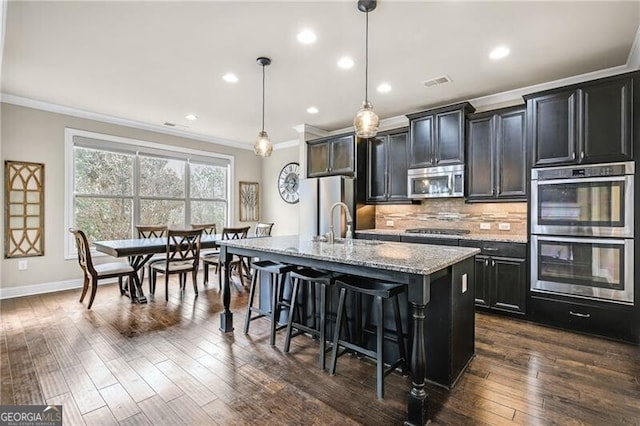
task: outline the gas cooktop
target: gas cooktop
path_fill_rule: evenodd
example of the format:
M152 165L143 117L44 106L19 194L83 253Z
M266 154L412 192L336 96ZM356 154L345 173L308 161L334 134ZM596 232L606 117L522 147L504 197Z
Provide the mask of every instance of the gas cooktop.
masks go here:
M462 235L470 233L470 230L460 229L434 228L413 228L411 229L407 229L404 231L408 233L431 234L456 235Z

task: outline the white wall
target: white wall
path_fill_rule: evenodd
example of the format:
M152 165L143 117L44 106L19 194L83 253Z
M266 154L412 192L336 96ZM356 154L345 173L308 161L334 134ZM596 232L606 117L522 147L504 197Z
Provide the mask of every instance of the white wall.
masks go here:
M291 162L301 163L299 156L299 150L298 146L287 148L274 150L271 156L263 160L261 193L262 192L263 208L260 215L261 221L270 222L274 222L274 227L272 231L272 235L292 235L298 233L298 204L291 204L287 203L280 197L277 186L279 173L285 165Z
M2 103L0 112L1 132L0 155L3 160L38 162L45 164L45 190L44 256L27 258L29 270L17 271L17 259L3 259L1 263L0 298L76 287L80 282L81 275L77 260L64 260L64 239L68 231L64 227L64 131L65 127L199 150L232 155L235 160L232 197L234 209L233 225L238 225L237 193L239 181L254 181L262 184L262 159L254 155L252 150L238 149L190 139L70 116ZM289 220L276 220L274 213L274 221L285 223ZM275 179L271 179L271 186L275 188ZM260 202L265 206L265 195ZM274 170L280 163L273 163Z

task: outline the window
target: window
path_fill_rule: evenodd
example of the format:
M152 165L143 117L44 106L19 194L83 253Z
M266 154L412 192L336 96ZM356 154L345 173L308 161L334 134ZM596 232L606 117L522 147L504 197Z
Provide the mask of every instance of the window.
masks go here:
M190 223L215 223L221 228L227 224L232 212L229 187L232 163L232 157L116 137L71 129L66 129L67 185L67 227L76 227L85 231L90 241L130 238L135 237L135 224L165 224L177 227L188 227ZM75 245L72 238L67 237L65 254L67 258L75 256Z

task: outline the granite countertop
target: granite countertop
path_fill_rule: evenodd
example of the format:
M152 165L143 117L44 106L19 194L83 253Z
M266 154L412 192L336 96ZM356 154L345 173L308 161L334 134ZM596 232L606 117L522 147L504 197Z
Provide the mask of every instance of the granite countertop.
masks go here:
M333 244L313 241L309 238L295 235L253 238L237 240L222 240L218 243L225 246L251 249L263 252L269 252L340 263L415 274L428 275L438 271L480 253L480 249L464 247L447 247L431 245L355 239L351 240L339 239Z
M516 235L507 233L503 234L486 234L472 233L459 235L443 234L431 234L409 233L399 229L369 229L367 230L360 230L356 231L356 234L387 235L392 235L418 237L431 238L456 239L490 241L504 242L523 243L527 243L529 238L525 235Z

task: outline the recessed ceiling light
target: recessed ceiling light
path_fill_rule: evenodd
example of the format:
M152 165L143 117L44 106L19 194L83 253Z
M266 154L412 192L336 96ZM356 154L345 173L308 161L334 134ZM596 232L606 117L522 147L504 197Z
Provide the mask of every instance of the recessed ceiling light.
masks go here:
M343 56L345 57L340 58L337 63L338 67L342 68L343 69L349 69L353 67L354 65L354 60L347 56Z
M227 73L222 77L224 81L231 83L239 82L237 81L239 80L238 78L235 74L231 73Z
M198 117L197 116L193 114L188 114L190 115L186 115L185 118L190 121L194 121L198 119Z
M305 29L298 33L297 38L298 41L303 44L311 44L315 42L317 38L315 33L309 29Z
M504 46L498 46L491 51L489 55L489 58L495 60L501 59L509 55L510 51L508 47Z
M387 83L382 83L377 87L377 91L381 93L387 93L391 91L392 87Z
M314 106L309 106L306 111L310 114L315 114L319 112L318 108Z

